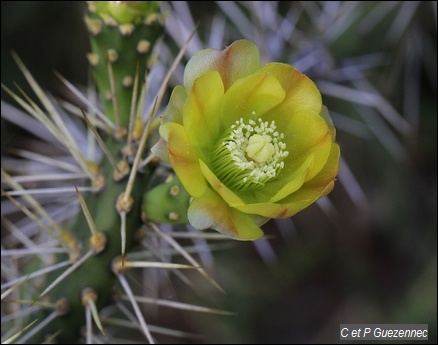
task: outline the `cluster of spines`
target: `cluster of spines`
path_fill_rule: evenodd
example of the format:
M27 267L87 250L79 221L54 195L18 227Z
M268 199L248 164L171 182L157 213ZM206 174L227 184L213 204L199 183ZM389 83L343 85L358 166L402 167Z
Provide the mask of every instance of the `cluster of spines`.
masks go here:
M89 173L93 191L84 196L76 189L82 209L70 226L68 231L62 231L74 239L67 244L69 254L57 254L56 262L70 261L69 267L61 274L55 270L47 274L46 279L50 284L38 295L33 303L39 304L47 301L63 301L61 309L43 311L38 317L45 322L24 335L20 341L41 343L44 334L55 334L58 342L75 343L80 334L79 330L84 324L84 306L87 312L93 312L95 323L102 328L97 311L111 302L112 290L116 277L123 281L123 273L129 266L129 260L125 258L125 253L132 245L135 233L142 225L140 204L143 192L147 187L152 169L143 169L144 173L138 174L137 169L144 150L149 127L144 126L140 116L134 122L131 117L134 110L142 100L135 91L139 85L144 85L148 68L151 63L151 51L163 31L160 11L156 2L138 4L147 7L140 8L130 22L121 22L106 12L105 6L119 6L118 10L132 6L122 2L112 2L99 3L89 2L89 11L85 20L91 37L92 52L88 56L99 92L102 96L103 111L112 129L108 136L101 138L95 127L94 120L82 112L85 122L96 138L105 154L104 158L100 164L89 162L83 165ZM131 169L126 160L133 158L134 154L129 157L124 153L125 143L118 141L125 138L129 125L135 122L140 127L131 129L139 135L131 140L136 144L128 146L137 151L135 159L137 165ZM146 326L142 328L149 342L154 342ZM123 269L113 263L121 261ZM70 246L70 242L76 244L74 249ZM114 261L118 256L122 260ZM62 134L58 137L62 142ZM47 105L49 113L51 106Z
M88 161L79 149L67 147L90 179L91 186L76 188L73 183L69 189L77 194L82 209L64 231L64 223L59 238L61 244L68 239L65 250L56 255L56 263L45 272L47 285L41 293L36 292L30 304L44 307L35 317L41 320L35 328L31 322L29 328L17 333L20 342L41 343L47 334L46 342L55 340L60 343L75 343L80 337L80 329L85 326L87 343L91 343L92 331L91 316L101 333L105 333L98 311L114 301L113 286L118 281L132 305L141 330L150 343L155 342L138 306L138 297L134 295L124 274L129 269L151 267L169 269L180 269L195 268L217 288L223 291L215 281L204 271L193 257L170 236L162 232L152 221L187 224L187 213L190 197L177 179L169 180L153 189L143 197L143 193L149 189L151 177L155 169L150 156L144 158L142 153L147 151L147 139L155 112L155 106L145 124L141 116L141 105L144 101L138 91L139 85L143 85L141 94L144 94L147 71L151 64L151 51L162 31L162 16L156 2L142 2L150 10L144 15L134 15L132 22L127 23L118 16L113 16L101 3L89 2L89 12L85 20L90 33L93 52L88 56L102 101L104 115L97 113L100 117L96 118L82 110L83 118L105 155L100 163ZM163 262L135 261L126 253L136 244L142 245L141 235L134 236L146 228L163 239L191 264L186 265ZM33 102L27 97L19 102L28 112L45 124L52 126L56 137L65 145L67 134L62 132L64 124L54 108L39 89L35 91L54 120L54 124L37 108L33 109ZM183 306L195 311L223 313L212 309L189 306ZM101 137L97 129L99 123L104 123L105 137ZM112 2L114 6L137 6L136 3ZM66 86L76 94L81 93L60 76ZM21 66L30 83L35 86L35 82L26 69ZM182 56L181 51L169 72L175 69ZM162 89L167 85L169 74L163 82ZM161 103L162 95L157 97L156 105ZM60 275L58 269L68 266ZM82 196L80 191L93 191ZM11 181L10 188L17 188ZM223 239L214 235L211 239ZM5 192L11 201L15 200ZM127 133L127 146L124 140ZM26 210L21 204L19 209ZM14 94L14 100L20 98ZM182 304L174 303L180 308ZM17 287L12 285L11 291Z

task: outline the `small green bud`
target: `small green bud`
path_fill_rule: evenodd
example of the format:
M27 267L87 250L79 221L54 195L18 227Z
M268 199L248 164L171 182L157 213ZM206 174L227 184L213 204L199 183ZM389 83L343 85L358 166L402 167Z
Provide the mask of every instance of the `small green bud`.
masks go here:
M187 212L190 201L190 196L184 188L178 178L175 177L162 183L145 193L142 207L147 219L161 223L184 224L188 224Z

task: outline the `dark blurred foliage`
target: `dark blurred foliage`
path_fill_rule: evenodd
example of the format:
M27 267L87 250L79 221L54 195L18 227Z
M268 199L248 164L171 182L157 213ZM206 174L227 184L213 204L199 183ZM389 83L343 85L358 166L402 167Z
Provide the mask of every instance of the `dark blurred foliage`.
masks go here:
M18 70L11 56L10 51L14 51L18 54L40 83L45 86L53 86L55 78L52 72L56 70L73 82L85 85L87 80L87 62L85 55L89 50L89 45L87 33L83 23L86 6L84 2L74 1L59 2L55 1L25 1L21 2L9 1L1 1L1 54L2 82L8 84L12 81L20 82Z
M228 295L211 297L223 308L236 311L236 317L210 316L194 317L192 322L198 326L208 342L221 343L339 343L339 323L429 323L429 343L436 343L437 337L437 183L436 157L437 141L436 63L433 71L423 61L436 58L436 15L429 6L417 12L411 24L402 35L407 36L427 32L435 41L424 48L425 59L420 59L417 65L408 65L420 71L420 108L415 131L411 135L397 137L403 148L401 156L391 154L374 135L362 136L338 129L338 138L344 159L364 195L353 201L345 189L353 185L338 183L329 198L330 202L312 206L295 216L292 220L272 221L265 228L267 233L276 236L269 241L274 254L260 258L263 250L250 243L236 243L233 248L216 254L216 267L219 280ZM25 85L8 53L10 49L15 50L40 83L51 90L57 85L52 70L56 70L73 82L85 85L87 80L87 66L85 55L89 48L83 21L84 2L21 2L3 1L1 9L2 23L2 82L10 86L13 80ZM390 104L403 113L407 69L410 47L405 39L395 46L366 35L359 39L346 29L344 38L330 47L334 63L377 51L384 51L389 63L373 69L369 78ZM215 8L208 2L191 2L191 9L200 23L201 35ZM324 102L330 108L358 119L358 107L336 98L324 96ZM365 124L378 134L380 117L368 111L370 122ZM382 21L380 33L386 33L390 23ZM285 2L280 9L293 3ZM382 131L380 135L386 138L387 132Z
M15 82L29 95L31 90L18 68L12 57L11 52L16 52L42 87L56 94L61 84L52 71L57 71L74 83L86 85L88 65L85 55L89 50L88 34L83 22L86 6L85 2L79 1L67 1L63 2L55 1L1 1L1 78L4 85L12 87ZM18 129L6 122L2 122L1 134L2 152L11 138L10 133L18 134ZM2 90L2 99L11 102L10 97Z

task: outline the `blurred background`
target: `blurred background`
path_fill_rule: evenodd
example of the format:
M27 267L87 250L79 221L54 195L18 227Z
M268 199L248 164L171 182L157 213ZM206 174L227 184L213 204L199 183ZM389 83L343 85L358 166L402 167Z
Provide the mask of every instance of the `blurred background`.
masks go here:
M339 343L339 323L429 323L429 343L437 342L437 207L437 1L369 1L365 2L328 1L162 2L170 12L160 57L164 71L195 25L200 24L182 64L174 76L173 84L181 82L183 65L193 53L206 47L224 48L236 39L246 38L258 43L264 62L279 61L292 64L305 73L318 85L335 124L342 155L341 170L334 191L327 197L290 219L270 222L264 226L268 238L252 243L233 243L232 248L215 253L215 275L228 295L220 296L206 291L202 298L213 300L219 307L237 312L235 317L213 316L185 317L185 323L204 336L203 343ZM1 64L2 84L26 86L9 53L15 50L37 80L51 92L58 92L59 84L51 71L55 70L75 84L87 85L88 66L85 56L89 48L83 17L86 6L84 2L31 1L23 2L1 1ZM2 152L18 131L2 121Z

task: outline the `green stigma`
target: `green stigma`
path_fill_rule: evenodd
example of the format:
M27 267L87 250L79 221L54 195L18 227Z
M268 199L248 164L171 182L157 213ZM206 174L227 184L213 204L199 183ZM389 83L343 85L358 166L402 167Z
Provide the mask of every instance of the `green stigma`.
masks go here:
M275 178L284 166L283 160L289 153L286 149L286 145L283 140L285 135L276 131L275 121L268 123L259 118L257 122L250 119L247 125L241 118L226 131L224 135L218 142L212 152L211 159L212 169L222 183L231 189L242 191L251 191L263 186L269 181Z

